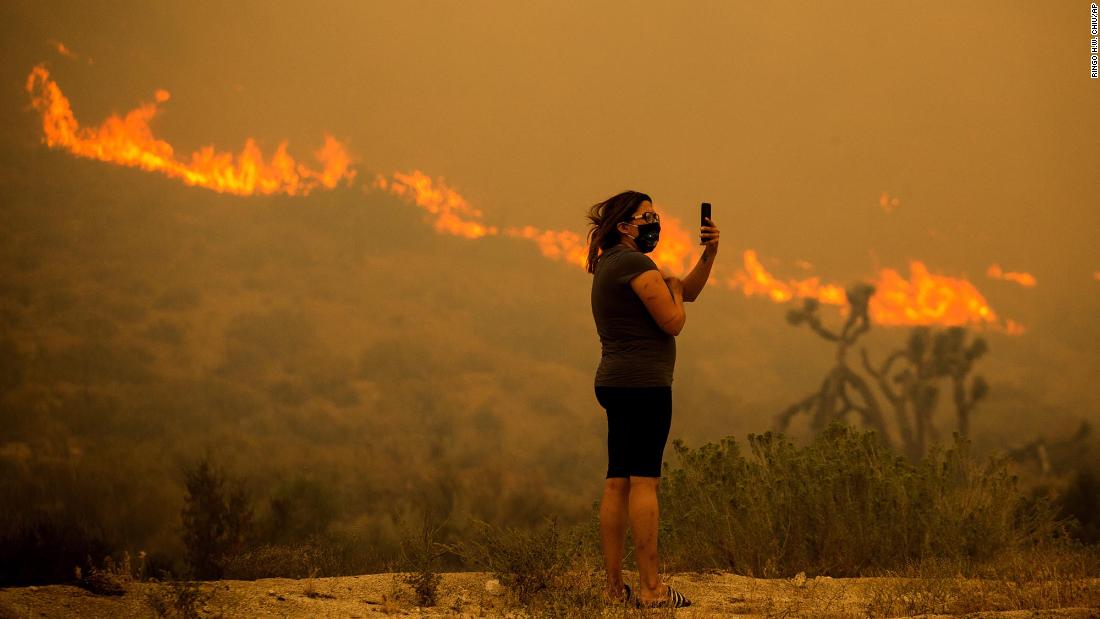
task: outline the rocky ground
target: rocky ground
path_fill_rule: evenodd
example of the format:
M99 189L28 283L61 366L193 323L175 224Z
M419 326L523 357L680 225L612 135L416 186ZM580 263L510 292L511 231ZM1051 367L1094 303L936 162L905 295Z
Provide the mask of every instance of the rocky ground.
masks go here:
M1100 579L1065 582L1035 582L1023 584L972 579L827 578L759 579L729 574L677 574L665 579L694 602L690 608L640 611L622 606L570 608L568 603L527 609L515 605L508 593L488 573L444 573L435 607L416 607L411 590L395 573L295 580L278 578L252 581L227 580L197 583L191 587L154 583L129 583L123 595L97 595L77 586L57 585L0 589L0 619L12 617L156 617L158 608L169 616L187 616L179 611L191 607L198 617L371 617L389 614L421 617L636 616L718 617L934 617L938 616L1100 618ZM628 573L627 582L636 582L636 576Z

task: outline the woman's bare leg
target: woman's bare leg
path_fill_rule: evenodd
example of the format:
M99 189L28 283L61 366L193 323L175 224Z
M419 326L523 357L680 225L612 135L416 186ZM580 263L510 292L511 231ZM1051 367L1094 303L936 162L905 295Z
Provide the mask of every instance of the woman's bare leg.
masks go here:
M666 587L661 583L658 572L658 550L657 546L658 524L658 508L657 491L659 477L641 477L631 476L630 481L629 506L629 516L635 547L635 555L638 566L640 586L639 597L644 601L652 601L658 599L666 599L668 595Z
M613 478L606 478L600 509L600 522L601 540L607 576L607 593L613 599L617 599L623 590L622 569L626 531L628 506L631 484L628 478Z

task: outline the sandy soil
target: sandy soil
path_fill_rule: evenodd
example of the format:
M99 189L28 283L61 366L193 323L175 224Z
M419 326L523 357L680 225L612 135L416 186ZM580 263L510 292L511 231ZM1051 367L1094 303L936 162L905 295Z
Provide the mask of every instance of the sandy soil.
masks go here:
M691 608L642 611L615 604L600 611L594 609L560 610L558 616L787 617L924 617L955 616L1014 618L1018 617L1100 618L1100 578L1073 582L1014 584L958 579L916 581L890 578L826 578L758 579L730 574L677 574L665 579L693 601ZM425 617L524 617L544 614L511 606L508 595L488 573L444 573L436 607L420 608L414 605L409 588L400 583L395 573L310 579L264 579L253 581L224 580L198 583L198 588L208 598L197 604L199 617L371 617L390 615ZM123 596L96 595L75 586L59 585L0 589L0 619L11 617L155 617L148 595L169 592L168 586L152 583L131 583ZM636 582L635 574L627 574L627 582Z

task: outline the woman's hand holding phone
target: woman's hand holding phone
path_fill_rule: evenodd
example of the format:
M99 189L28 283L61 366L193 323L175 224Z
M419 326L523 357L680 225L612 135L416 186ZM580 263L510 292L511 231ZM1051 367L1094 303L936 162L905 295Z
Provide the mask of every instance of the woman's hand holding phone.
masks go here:
M712 217L712 207L710 203L702 202L700 210L700 244L705 245L704 252L707 256L712 256L717 252L718 240L720 231L714 224Z
M700 227L700 231L701 238L704 245L704 254L713 255L717 252L719 240L720 230L708 216L705 220L707 223Z

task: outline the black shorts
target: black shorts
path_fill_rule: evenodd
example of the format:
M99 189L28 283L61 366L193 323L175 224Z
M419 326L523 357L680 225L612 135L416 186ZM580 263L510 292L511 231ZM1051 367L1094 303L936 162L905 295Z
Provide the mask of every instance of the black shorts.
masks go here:
M660 477L664 450L671 424L672 404L671 386L631 387L597 386L594 391L598 402L606 411L608 422L608 461L607 478L636 476L649 477Z

